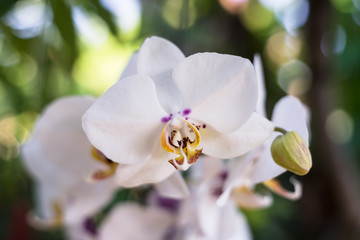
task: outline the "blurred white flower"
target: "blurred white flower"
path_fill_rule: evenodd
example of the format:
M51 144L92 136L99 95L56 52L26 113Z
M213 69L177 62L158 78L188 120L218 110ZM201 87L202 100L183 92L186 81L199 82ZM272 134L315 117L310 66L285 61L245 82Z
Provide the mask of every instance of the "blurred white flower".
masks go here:
M25 144L22 149L23 160L29 173L35 180L37 202L37 210L30 220L32 224L39 228L56 227L62 225L80 224L88 217L93 214L107 203L112 197L113 192L116 188L114 180L110 178L104 181L91 184L86 181L90 174L100 169L105 172L108 171L108 166L106 159L101 159L101 154L97 153L91 145L81 127L81 119L83 114L94 101L94 99L87 97L73 96L59 99L50 104L43 112L36 124L31 137Z
M257 98L257 88L255 72L251 63L247 60L239 57L214 53L198 53L186 58L177 47L167 40L156 37L146 39L139 52L133 59L121 79L93 104L83 117L83 127L91 143L111 160L119 163L116 175L116 179L119 184L128 187L161 181L174 173L176 169L186 170L196 161L200 154L204 153L217 158L232 158L246 153L253 149L269 138L274 128L273 124L254 112ZM135 69L138 74L132 75ZM137 64L136 69L133 64Z

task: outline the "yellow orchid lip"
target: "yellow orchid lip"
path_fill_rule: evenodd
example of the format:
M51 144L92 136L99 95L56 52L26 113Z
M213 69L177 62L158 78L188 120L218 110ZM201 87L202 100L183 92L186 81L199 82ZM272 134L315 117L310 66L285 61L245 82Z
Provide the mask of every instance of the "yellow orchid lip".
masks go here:
M200 134L198 128L188 121L183 118L177 116L168 121L162 131L161 138L161 144L162 148L168 152L180 155L179 157L168 160L176 169L187 170L190 166L196 162L200 155L203 149L195 149L199 146L200 140Z
M114 162L106 157L103 153L94 147L92 147L91 152L91 156L92 154L93 158L104 164L108 167L106 170L98 170L91 175L91 180L99 181L110 177L113 176L116 171L118 164L119 163Z

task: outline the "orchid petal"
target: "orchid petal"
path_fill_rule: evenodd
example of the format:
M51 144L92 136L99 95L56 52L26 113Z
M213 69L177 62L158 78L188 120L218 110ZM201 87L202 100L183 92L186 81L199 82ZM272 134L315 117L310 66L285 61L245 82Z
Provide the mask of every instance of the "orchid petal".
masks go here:
M68 97L59 99L47 106L35 126L32 137L23 147L22 152L24 157L24 161L30 173L36 177L39 181L51 183L56 186L70 187L80 180L86 178L90 172L103 166L91 156L91 151L92 147L81 127L81 121L82 115L94 102L94 98L75 96Z
M220 222L220 226L219 235L218 239L237 240L250 240L252 239L252 235L250 229L250 228L244 215L237 209L235 205L231 202L224 207L222 211L222 219Z
M22 159L27 170L30 175L40 182L46 182L53 185L57 186L61 185L63 187L72 185L75 181L73 176L68 172L64 171L51 161L44 155L43 150L40 144L37 140L32 137L27 143L22 146Z
M117 169L115 176L115 179L118 184L125 187L133 187L144 184L153 183L159 182L164 180L177 170L167 161L170 159L174 158L174 154L169 153L164 150L158 145L158 148L152 156L146 162L137 164L125 165L120 164Z
M264 185L270 189L270 190L283 197L292 200L297 200L301 198L302 194L302 184L294 178L292 177L291 176L290 181L294 187L294 192L291 192L287 190L282 187L279 181L274 179L270 180L264 182Z
M139 239L155 240L164 239L165 236L168 230L174 222L173 216L163 209L152 207L145 208L138 205L128 203L130 204L123 204L114 209L99 229L99 239L113 240L124 239L128 239L141 240Z
M191 114L191 118L205 123L222 133L228 133L233 132L249 119L255 108L257 97L257 90L256 75L252 64L246 59L235 56L212 53L199 53L188 57L177 65L173 71L173 80L181 93L183 104L183 109L188 108L192 110Z
M92 184L84 183L74 187L67 197L64 203L64 218L65 222L71 224L80 222L94 214L112 199L113 193L116 185L112 184L113 179L108 179Z
M119 76L119 81L133 75L136 75L138 72L137 68L138 60L138 52L135 52L131 57L129 61L125 67L120 77Z
M111 200L114 191L116 187L113 183L113 179L104 180L95 184L89 184L79 179L77 184L70 187L62 188L47 182L38 182L37 187L37 200L40 216L41 217L32 218L30 222L38 228L46 228L59 226L63 224L74 224L80 222L93 214Z
M94 223L91 221L95 221L90 218L91 219L86 219L79 223L75 224L67 225L65 229L64 228L65 231L66 239L73 240L99 240L97 237L97 230ZM93 226L92 224L94 224L94 228Z
M87 97L74 96L59 99L49 105L42 114L35 127L33 137L40 145L45 156L58 167L69 172L74 176L79 175L85 177L92 168L99 165L91 159L91 146L87 139L87 138L81 127L81 121L82 115L93 103L95 99ZM70 159L76 159L76 161L70 161ZM88 162L89 164L83 165Z
M307 122L308 116L304 113L304 108L301 103L297 98L291 96L287 96L280 99L274 108L272 120L276 125L283 128L287 131L295 131L303 138L305 142L309 145L309 135L307 126Z
M138 64L138 70L140 74L144 74L152 78L156 78L156 76L161 75L165 72L171 71L179 62L185 58L185 57L179 48L169 41L165 39L159 37L153 36L154 37L147 38L142 45L139 51Z
M216 202L212 195L206 194L209 189L206 190L206 186L204 187L205 193L200 191L199 195L200 197L197 207L198 223L204 235L204 238L194 238L197 239L244 239L236 237L243 236L247 236L246 239L251 235L245 219L243 217L238 211L236 207L232 201L227 202L227 204L223 206L219 207ZM245 231L240 233L238 230Z
M221 219L222 208L217 206L216 203L213 198L210 194L203 193L203 194L199 193L201 194L197 207L196 205L197 214L198 214L199 225L203 233L208 237L212 237L216 239L217 239L217 235L219 234L219 227Z
M300 101L295 98L290 96L286 96L279 100L279 101L275 106L273 114L273 121L276 125L285 129L288 131L295 131L300 134L300 135L308 145L308 133L306 121L306 116L303 110L304 109ZM264 144L263 156L259 158L254 169L252 179L255 183L259 183L276 177L286 171L286 170L275 163L272 158L270 150L270 147L273 141L280 133L274 133L272 137Z
M91 154L93 148L87 138L81 127L81 119L83 114L94 102L94 98L76 96L72 96L56 100L45 109L35 126L32 138L23 146L22 153L24 157L24 161L30 173L36 179L38 188L37 195L37 202L41 218L31 218L37 227L48 227L82 221L83 218L93 213L101 207L105 202L109 200L114 190L115 186L112 180L106 181L92 185L85 182L85 178L88 174L97 169L102 168L104 164L94 158Z
M37 182L36 187L36 200L38 204L38 213L30 212L27 217L29 224L33 227L40 230L46 230L59 227L63 224L63 220L62 204L63 198L59 197L60 190L59 188L55 188L50 184L39 182Z
M151 79L146 76L136 75L122 80L114 85L92 105L83 117L83 127L91 143L98 149L105 154L106 157L116 162L128 164L137 164L147 161L150 157L155 145L160 145L159 141L154 141L154 135L161 132L162 126L161 118L168 115L161 107L157 99L155 87Z
M213 157L222 158L231 158L239 156L244 154L250 151L261 144L270 137L273 131L274 127L273 123L262 117L258 113L253 113L251 117L243 126L233 133L227 134L219 132L209 126L204 129L200 129L201 137L201 142L199 147L203 149L203 153Z
M258 86L258 98L256 108L256 112L260 114L261 116L266 117L266 107L265 103L266 99L266 94L263 69L261 58L259 54L255 54L254 59L254 66L256 73L257 80Z
M234 160L230 163L228 167L229 171L228 170L228 175L224 183L223 190L222 194L221 194L217 200L217 205L219 206L223 206L227 204L229 199L231 196L232 190L237 187L235 186L248 185L249 183L249 175L251 172L252 166L251 161L254 155L255 150L248 154Z
M171 76L172 70L179 62L185 58L182 52L171 42L165 39L153 36L145 40L139 51L138 66L138 73L149 76L153 80L156 86L158 99L160 103L167 112L174 112L178 111L181 105L181 96L173 81Z
M200 160L200 164L196 164L193 168L198 168L198 166L202 168L201 170L202 181L208 181L213 178L222 173L224 169L223 162L221 159L211 157L204 155L203 155L198 159Z
M177 171L164 180L156 184L155 183L155 188L159 194L163 197L171 198L180 199L187 197L189 194L189 190L183 178L180 173L180 172Z

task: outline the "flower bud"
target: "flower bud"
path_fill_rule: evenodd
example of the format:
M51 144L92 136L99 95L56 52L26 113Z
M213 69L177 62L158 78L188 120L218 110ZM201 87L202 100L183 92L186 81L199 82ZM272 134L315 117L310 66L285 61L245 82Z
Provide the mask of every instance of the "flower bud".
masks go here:
M271 153L274 160L278 165L298 175L303 175L307 174L312 166L312 161L311 154L305 142L300 135L295 132L286 132L285 134L280 136L276 137L271 146Z

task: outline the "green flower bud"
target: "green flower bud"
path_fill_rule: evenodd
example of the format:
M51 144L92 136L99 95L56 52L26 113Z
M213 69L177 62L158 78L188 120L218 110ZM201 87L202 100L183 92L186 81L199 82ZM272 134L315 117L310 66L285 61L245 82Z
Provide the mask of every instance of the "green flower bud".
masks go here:
M307 145L300 135L295 132L286 132L285 134L280 136L276 137L271 146L271 153L274 160L278 165L298 175L303 175L307 174L312 166L312 159L311 154Z

